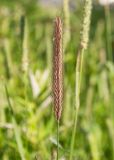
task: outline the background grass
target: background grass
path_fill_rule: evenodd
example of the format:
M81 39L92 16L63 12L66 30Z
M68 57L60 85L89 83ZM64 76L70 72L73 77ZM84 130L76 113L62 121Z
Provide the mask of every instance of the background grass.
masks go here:
M63 7L57 8L49 6L42 6L37 0L20 0L16 1L0 0L0 160L20 160L23 156L28 160L34 159L38 156L38 160L45 160L54 159L56 156L56 129L51 100L51 63L53 39L53 21L56 15L61 15L64 23L64 14ZM81 93L81 103L77 128L76 142L75 146L74 159L87 160L114 160L114 80L114 66L113 62L114 44L114 7L112 6L110 10L111 26L111 34L107 35L111 37L110 47L112 47L112 53L109 53L107 45L107 37L105 9L96 2L93 7L89 46L84 56L84 62L82 82ZM73 121L73 117L75 102L75 73L76 55L80 39L80 33L83 15L83 3L77 0L77 8L73 7L70 11L70 30L71 38L66 47L64 58L64 83L64 109L62 115L60 130L60 157L67 160L69 155ZM25 47L28 49L28 55L29 65L27 73L25 74L22 69L23 46L23 35L24 37L22 18L24 14L27 20L28 33L27 44ZM4 83L8 84L7 85L10 102L14 113L13 116L8 104L8 100L5 92ZM112 54L112 59L108 58L110 54ZM23 148L22 151L20 151L20 146L23 146Z

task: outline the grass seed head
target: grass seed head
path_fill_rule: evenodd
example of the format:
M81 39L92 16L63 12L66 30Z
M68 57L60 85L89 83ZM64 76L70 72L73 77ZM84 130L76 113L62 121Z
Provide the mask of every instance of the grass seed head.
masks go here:
M84 12L84 16L82 29L81 34L81 47L85 49L87 48L89 37L89 32L90 26L91 14L92 4L92 0L85 0Z
M62 59L63 61L62 50L62 23L60 17L58 17L55 19L54 32L54 45L53 62L53 93L54 109L55 115L57 120L59 121L61 116L62 109L63 95L63 64Z

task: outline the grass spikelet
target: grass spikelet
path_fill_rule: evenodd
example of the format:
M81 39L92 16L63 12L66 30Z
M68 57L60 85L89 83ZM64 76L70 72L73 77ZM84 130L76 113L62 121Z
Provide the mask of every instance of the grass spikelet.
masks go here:
M83 49L87 49L88 42L89 38L89 32L90 26L89 28L90 24L91 14L92 4L92 0L85 0L84 11L84 16L82 29L81 34L81 45Z
M57 121L59 121L61 116L62 109L63 93L63 69L62 58L63 60L62 53L62 23L60 18L58 16L55 21L54 39L54 47L53 64L53 90L54 106L54 110Z
M57 160L58 160L59 156L58 157L59 151L59 123L61 116L62 109L63 95L63 67L62 58L63 60L62 53L62 23L60 17L58 17L55 19L54 34L54 45L53 62L53 93L54 109L55 115L57 122Z

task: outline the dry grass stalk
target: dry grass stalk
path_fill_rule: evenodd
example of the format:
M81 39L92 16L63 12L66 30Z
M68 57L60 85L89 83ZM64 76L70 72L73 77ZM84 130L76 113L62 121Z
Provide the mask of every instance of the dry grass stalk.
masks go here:
M63 67L62 58L63 60L62 51L62 23L60 18L58 16L55 20L54 33L54 46L53 63L53 94L54 106L54 110L57 121L59 121L61 116L62 109L63 95Z

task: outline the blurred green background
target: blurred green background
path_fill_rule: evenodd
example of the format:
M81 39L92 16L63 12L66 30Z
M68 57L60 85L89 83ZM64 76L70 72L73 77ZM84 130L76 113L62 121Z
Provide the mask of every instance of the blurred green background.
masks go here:
M61 16L63 21L63 29L64 33L63 37L64 53L64 103L60 127L60 160L68 160L73 124L73 117L75 102L75 73L76 55L80 39L80 33L83 17L83 2L79 0L75 1L70 0L68 8L67 4L62 2L56 6L47 2L47 3L36 0L4 0L0 0L0 160L54 160L56 156L56 123L53 110L51 91L51 78L53 46L53 24L56 16ZM84 55L84 62L81 91L81 103L78 120L74 159L75 160L114 160L114 62L114 7L112 4L109 11L109 5L101 6L97 1L93 1L93 8L92 13L89 45ZM11 106L7 103L9 99ZM5 86L7 87L5 92Z

